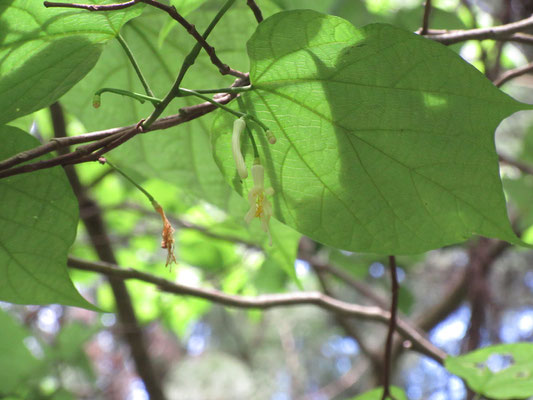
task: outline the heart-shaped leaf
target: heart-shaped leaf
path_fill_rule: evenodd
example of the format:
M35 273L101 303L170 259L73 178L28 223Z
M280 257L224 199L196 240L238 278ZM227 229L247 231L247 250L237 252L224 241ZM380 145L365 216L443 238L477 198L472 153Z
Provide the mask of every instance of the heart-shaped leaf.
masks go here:
M474 68L444 46L389 25L376 24L357 29L343 19L307 10L298 10L279 13L262 22L248 43L253 89L241 98L242 111L254 114L274 132L278 143L269 145L263 132L250 122L269 183L275 190L273 205L276 218L318 241L347 250L392 254L415 253L467 240L473 233L520 243L510 228L503 195L493 137L495 129L503 118L519 110L530 108L501 92ZM237 191L246 193L252 187L249 179L242 184L236 177L229 136L234 117L221 111L211 133L217 164ZM253 159L250 142L245 140L242 147L250 167Z

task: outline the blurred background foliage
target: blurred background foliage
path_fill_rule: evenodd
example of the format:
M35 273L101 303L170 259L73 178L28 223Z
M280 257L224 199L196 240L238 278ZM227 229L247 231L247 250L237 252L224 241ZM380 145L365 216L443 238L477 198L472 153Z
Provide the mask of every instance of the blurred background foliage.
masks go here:
M273 225L274 247L267 246L267 238L255 223L248 229L242 222L244 200L228 188L211 157L207 133L213 115L155 134L140 137L110 154L110 158L139 182L158 200L176 229L177 266L165 267L165 251L160 248L160 219L140 192L105 166L84 164L76 167L81 179L101 208L118 263L188 285L220 289L227 293L246 295L301 290L325 290L338 298L363 305L387 304L389 284L385 257L344 252L314 243L279 223ZM154 286L130 280L127 285L146 335L147 347L169 399L315 399L349 399L381 383L380 359L385 336L385 326L366 321L341 320L310 305L264 311L233 310L201 300L162 293ZM22 306L0 303L0 389L11 399L148 399L148 394L137 374L115 315L113 294L106 280L94 274L72 269L71 277L82 294L106 312L99 314L87 310L58 306ZM428 332L431 341L454 356L471 349L472 326L479 328L476 346L533 340L533 253L529 250L505 247L488 255L481 278L472 272L483 250L495 244L482 238L464 244L399 259L401 285L400 312ZM134 123L149 114L150 107L122 97L104 93L100 110L90 108L93 92L104 86L143 91L117 42L109 44L92 72L60 100L67 114L69 135ZM129 22L122 31L158 96L165 94L192 41L162 13L146 8L143 15ZM422 22L423 6L419 0L256 0L266 16L284 9L309 8L340 16L357 26L384 21L415 32ZM466 399L466 384L434 361L409 350L410 344L404 341L395 358L393 381L412 400ZM490 26L525 18L533 12L533 2L513 0L434 0L430 27L436 29L459 29ZM451 47L490 79L495 79L502 71L523 65L532 57L530 48L512 43L470 41ZM248 71L245 43L257 24L242 0L218 24L211 41L223 61L240 70ZM513 222L529 242L533 240L533 177L506 163L500 168ZM533 163L533 126L530 115L520 113L504 121L496 133L498 153L525 163ZM203 53L183 84L194 89L230 86L232 79L220 77ZM201 29L218 8L220 1L170 1ZM50 138L53 132L48 110L42 110L14 122L41 140ZM533 103L532 77L525 75L504 85L503 90L522 101ZM469 294L468 281L484 278L485 291L481 325L474 325L474 302ZM92 261L98 259L82 224L72 254ZM168 110L169 115L184 105L175 101Z

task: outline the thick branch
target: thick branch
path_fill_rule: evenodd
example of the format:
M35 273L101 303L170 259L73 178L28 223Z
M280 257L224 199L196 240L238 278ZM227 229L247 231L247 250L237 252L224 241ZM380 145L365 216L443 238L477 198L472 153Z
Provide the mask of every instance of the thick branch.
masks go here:
M255 17L257 22L259 23L263 21L263 18L262 13L260 9L254 0L247 0L247 4L248 6L252 11Z
M477 40L492 39L496 40L505 39L517 32L533 26L533 16L516 22L493 27L465 30L448 31L443 33L434 34L431 30L425 37L439 42L448 45L469 40Z
M269 309L274 307L312 304L326 310L348 316L361 318L384 323L389 323L390 313L377 307L360 306L344 302L330 297L319 292L300 292L281 294L270 294L253 297L227 294L217 290L204 288L196 288L172 282L156 276L129 268L118 268L113 263L87 261L71 256L68 261L68 265L73 268L96 272L122 280L131 279L139 280L156 285L164 292L196 297L227 306L241 308ZM447 354L432 344L419 332L403 320L399 319L397 329L400 334L418 345L422 353L442 363Z

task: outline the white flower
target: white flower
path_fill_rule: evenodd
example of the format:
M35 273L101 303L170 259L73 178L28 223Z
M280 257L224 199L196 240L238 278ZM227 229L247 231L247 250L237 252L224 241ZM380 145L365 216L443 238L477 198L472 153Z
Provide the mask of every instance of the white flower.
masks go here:
M232 144L232 150L234 161L235 161L238 173L241 179L245 179L248 177L248 173L241 150L240 137L246 126L245 120L242 116L241 118L235 120L233 127Z
M269 228L269 221L273 213L271 202L265 197L274 195L274 190L271 188L264 189L264 167L260 164L254 164L252 167L252 174L254 185L248 194L248 198L250 209L244 218L247 223L250 223L255 217L259 217L261 221L263 231L269 234L270 245L272 245L272 239Z

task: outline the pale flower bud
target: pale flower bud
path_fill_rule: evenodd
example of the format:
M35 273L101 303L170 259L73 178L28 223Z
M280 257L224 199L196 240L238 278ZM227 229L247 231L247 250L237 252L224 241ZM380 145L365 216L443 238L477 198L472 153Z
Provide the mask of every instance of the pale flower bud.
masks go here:
M232 144L232 150L234 161L235 161L238 173L241 179L245 179L248 177L248 173L247 169L241 150L240 137L246 126L245 120L242 116L241 118L235 120L233 127Z

